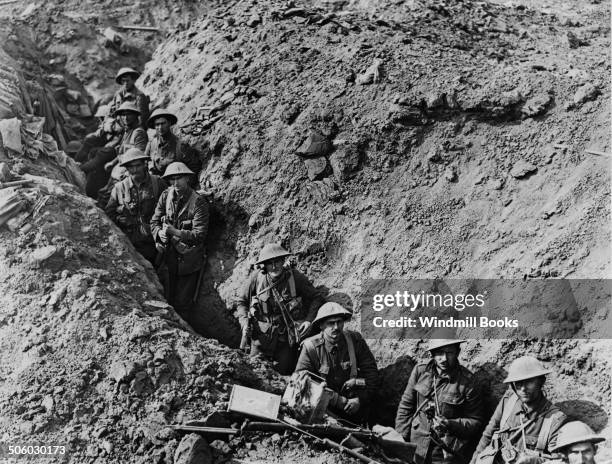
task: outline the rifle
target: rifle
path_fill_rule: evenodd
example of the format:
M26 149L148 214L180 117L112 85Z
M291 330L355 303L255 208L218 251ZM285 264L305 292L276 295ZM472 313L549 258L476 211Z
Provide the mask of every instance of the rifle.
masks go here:
M365 463L378 464L378 462L329 439L343 439L351 435L358 439L363 439L374 440L382 447L388 446L392 448L402 445L406 448L406 456L413 454L416 447L414 444L397 442L383 439L371 431L359 428L355 429L325 425L306 425L302 424L295 426L284 421L274 422L247 422L239 429L235 428L210 427L194 425L175 425L171 427L175 430L185 432L195 432L203 434L237 435L247 432L266 432L281 433L289 430L296 431L321 441L327 446L336 449L353 457Z
M201 287L203 277L206 264L206 257L207 259L206 253L204 253L202 266L199 271L197 283L192 301L195 304L197 301Z
M282 318L287 330L288 342L290 347L294 347L300 343L301 337L298 329L295 322L291 316L290 310L278 291L275 287L271 288L274 297L280 309Z

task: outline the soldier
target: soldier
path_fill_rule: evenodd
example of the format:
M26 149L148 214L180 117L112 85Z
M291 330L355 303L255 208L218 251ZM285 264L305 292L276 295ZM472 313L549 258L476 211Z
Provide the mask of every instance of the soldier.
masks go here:
M194 191L190 186L191 178L194 174L186 165L180 162L174 162L167 167L163 178L172 186L161 194L151 221L152 234L158 251L162 254L161 262L167 267L168 277L164 284L168 301L187 322L191 322L191 312L197 297L196 293L205 262L205 243L209 222L209 206L207 200Z
M121 106L125 102L132 102L138 108L141 120L140 125L146 129L145 123L148 119L149 111L149 98L139 89L134 85L140 75L139 71L125 66L118 71L115 79L118 84L122 86L115 94L109 106L109 114L113 115Z
M567 417L545 397L542 389L549 371L533 356L523 356L513 361L508 370L508 375L504 382L512 384L500 401L483 434L472 459L472 464L509 463L518 464L532 462L540 462L543 455L549 452L556 441L559 429L567 421Z
M290 253L278 244L268 244L262 249L256 264L260 268L251 274L243 290L239 295L236 302L238 318L243 332L243 340L250 338L251 355L261 354L276 361L279 374L287 375L293 372L297 358L298 343L307 333L319 307L324 303L323 298L304 275L296 270L285 266L285 262Z
M596 434L587 424L579 421L573 421L565 424L559 430L556 444L551 447L551 451L563 453L569 464L595 464L595 456L597 449L596 444L605 440L605 438Z
M428 463L467 463L470 459L464 455L470 441L481 429L484 421L483 405L472 373L459 363L460 344L466 341L456 339L453 329L438 329L433 335L427 347L432 359L416 365L412 371L398 408L394 427L405 439L417 445L414 459L416 464Z
M334 302L327 302L320 307L316 319L312 322L320 327L321 333L304 340L295 371L308 371L324 378L328 386L334 393L329 405L332 412L353 422L362 422L367 419L372 399L378 388L379 380L377 365L373 355L360 333L352 331L344 330L344 323L352 317L351 312Z
M147 141L147 135L145 130L138 126L138 115L141 113L134 103L129 101L122 104L120 108L116 111L115 115L119 117L123 130L122 134L117 145L114 147L107 146L90 150L88 162L81 164L81 168L87 175L86 194L93 198L97 198L98 192L109 180L109 173L117 162L118 160L117 156L122 154L130 148L137 148L144 151Z
M156 109L153 112L147 124L150 129L155 129L156 133L148 143L145 152L151 159L150 171L154 174L162 174L170 163L177 161L183 162L193 171L196 173L200 170L200 162L195 152L187 145L179 139L176 135L172 133L171 128L177 121L177 117L168 111L163 109Z
M130 239L137 251L154 265L157 252L151 232L150 223L151 219L161 193L167 186L165 182L157 176L148 174L146 161L150 158L137 148L131 148L122 156L121 166L126 168L129 173L128 177L114 185L109 199L105 209L107 214Z
M85 136L82 145L74 157L75 161L83 163L89 159L90 151L95 148L104 147L117 147L123 132L123 128L117 119L109 116L108 106L102 105L98 107L94 116L98 119L99 126L96 131Z

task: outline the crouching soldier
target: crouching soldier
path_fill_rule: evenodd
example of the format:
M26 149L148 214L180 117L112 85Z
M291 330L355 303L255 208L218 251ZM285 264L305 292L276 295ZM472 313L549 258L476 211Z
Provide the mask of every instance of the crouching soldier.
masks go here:
M453 329L441 329L433 334L428 346L432 359L416 365L413 369L399 405L396 417L395 428L405 439L417 445L414 459L416 464L444 463L463 464L469 462L469 456L465 456L470 440L481 430L484 419L483 405L471 372L459 363L460 344L466 341L455 339Z
M114 185L105 209L107 214L128 237L136 249L149 261L154 264L157 253L150 226L151 219L161 193L167 186L165 182L157 176L149 174L146 163L149 158L140 150L136 148L131 148L122 156L121 166L127 169L129 176L121 181Z
M540 463L551 451L557 440L559 429L567 420L566 415L550 402L542 392L546 377L550 372L535 357L523 356L513 361L508 370L508 375L504 382L511 385L500 401L484 432L472 459L471 464L515 464Z
M344 323L352 317L351 312L334 302L328 302L321 306L313 323L320 327L321 333L304 340L295 371L308 371L324 378L328 387L335 392L329 403L330 411L350 421L360 423L367 420L372 398L378 389L379 379L377 366L373 355L363 337L357 332L344 330Z
M250 345L252 355L261 354L275 361L279 373L286 375L293 373L297 358L299 342L307 333L318 309L324 301L320 294L303 274L296 270L285 266L285 262L290 253L278 244L268 244L262 250L256 264L260 267L251 274L248 281L236 302L238 318L243 332L242 349Z
M565 424L559 429L556 444L550 448L552 452L562 453L567 463L572 464L595 464L595 456L597 449L596 443L605 441L604 437L596 434L587 424L579 421L573 421Z
M181 162L175 162L168 166L163 177L171 186L162 193L158 201L151 222L152 235L161 258L158 264L167 266L167 277L163 269L158 270L165 288L167 300L188 323L192 323L192 313L197 296L198 283L205 264L205 243L209 222L209 202L190 187L191 178L195 174Z

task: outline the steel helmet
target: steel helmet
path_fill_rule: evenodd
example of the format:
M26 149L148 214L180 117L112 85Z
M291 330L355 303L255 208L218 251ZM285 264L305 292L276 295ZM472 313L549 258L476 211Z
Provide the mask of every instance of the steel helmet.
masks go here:
M65 152L70 154L74 154L78 152L82 148L82 144L78 141L73 140L68 143L65 148Z
M436 330L432 333L429 341L427 350L432 351L442 347L451 345L460 344L466 342L466 340L456 338L455 331L451 328L442 327Z
M115 80L118 84L120 84L120 80L122 76L129 75L133 75L136 80L139 77L141 73L138 71L132 68L126 67L122 67L124 68L120 68L116 75Z
M167 178L175 176L179 176L194 175L195 173L187 167L184 163L180 162L173 162L168 165L162 178Z
M135 161L142 160L146 160L150 159L148 155L146 155L143 151L139 149L134 147L127 150L120 158L120 166L124 166Z
M291 255L291 253L286 250L279 244L266 244L262 249L259 255L258 262L257 260L256 264L261 264L267 261Z
M580 421L573 421L565 424L559 429L556 442L553 448L552 446L550 452L559 451L563 448L578 443L587 442L596 443L605 441L605 437L598 435L586 424Z
M338 303L334 302L327 302L322 305L319 309L316 317L313 322L313 324L317 324L330 317L339 315L343 316L346 321L352 317L352 313L346 309Z
M115 115L119 115L123 113L130 112L136 113L136 114L140 115L140 110L137 106L135 102L131 101L124 101L120 106L115 112Z
M172 113L165 109L155 109L149 118L147 122L147 126L152 129L154 129L154 120L160 117L163 117L169 120L170 125L174 125L178 120L176 116Z
M541 362L534 357L530 356L524 356L514 360L508 369L508 375L503 382L505 383L509 383L537 377L549 374L551 371L545 368Z
M107 105L100 105L97 109L95 114L94 117L103 118L107 118L105 117L109 116L109 106Z

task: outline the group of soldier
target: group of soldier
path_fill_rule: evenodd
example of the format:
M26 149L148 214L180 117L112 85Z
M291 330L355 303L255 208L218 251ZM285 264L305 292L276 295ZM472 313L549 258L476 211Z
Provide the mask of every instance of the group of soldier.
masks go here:
M149 115L149 98L134 85L140 73L132 68L121 68L116 76L116 81L121 87L107 106L98 109L99 127L79 144L71 143L67 150L86 175L86 194L97 200L99 205L126 235L140 254L154 265L164 286L167 300L188 323L205 261L205 242L209 219L209 205L207 199L194 189L201 164L197 153L175 135L170 128L177 123L177 117L171 112L158 107ZM147 129L155 130L154 135L149 139Z
M415 464L537 464L560 459L575 464L593 464L597 443L605 440L583 422L572 421L546 398L543 387L549 371L533 356L518 357L510 365L504 383L509 386L486 426L485 406L481 392L473 374L459 362L460 348L465 341L456 338L452 329L439 329L433 333L428 345L430 357L413 368L397 410L394 429L406 440L416 445L414 460ZM290 253L279 245L267 245L261 252L255 269L237 300L238 315L243 331L243 347L250 345L252 353L262 354L275 362L281 374L308 371L323 379L331 391L328 410L340 419L356 423L368 422L378 398L380 378L375 359L362 335L343 327L353 314L337 302L325 302L305 276L285 263Z
M195 190L197 174L201 166L198 155L172 132L171 127L177 123L177 116L164 109L157 109L149 115L149 99L134 85L139 73L132 68L121 68L115 79L121 86L108 106L98 111L100 126L78 146L71 144L71 153L87 177L87 195L97 199L108 215L129 238L138 252L154 265L164 286L168 301L186 321L190 322L205 262L205 245L209 219L209 201ZM416 446L414 461L418 464L533 464L563 456L572 464L594 464L595 444L604 440L582 422L572 422L546 398L542 388L549 372L536 358L525 356L512 361L505 382L509 386L486 427L482 396L471 372L459 363L460 346L465 341L439 334L431 339L428 348L431 357L413 369L396 414L395 430ZM380 379L375 359L366 342L358 332L343 329L353 314L337 302L327 302L306 276L286 264L290 253L279 244L269 244L262 249L256 267L236 299L236 312L242 331L242 347L273 361L280 374L307 371L323 378L331 392L329 411L342 419L360 423L367 422L377 397ZM475 438L483 432L473 454ZM156 131L148 140L147 128Z

